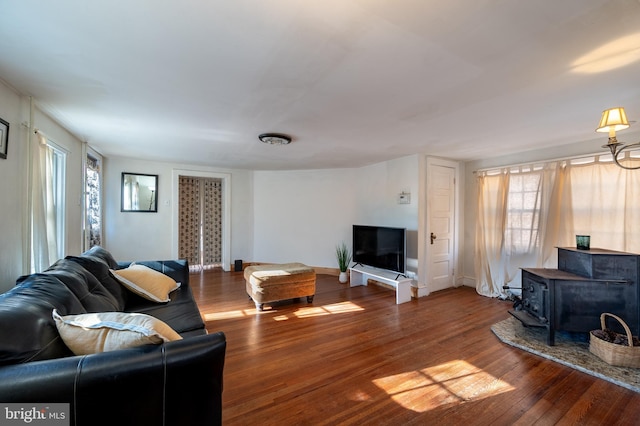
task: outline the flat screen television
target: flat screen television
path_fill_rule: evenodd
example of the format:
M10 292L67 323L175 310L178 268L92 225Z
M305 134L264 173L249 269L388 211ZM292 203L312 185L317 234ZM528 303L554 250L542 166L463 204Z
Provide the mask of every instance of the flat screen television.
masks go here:
M406 228L401 228L358 225L353 225L353 236L352 259L355 263L392 271L404 274L406 263Z

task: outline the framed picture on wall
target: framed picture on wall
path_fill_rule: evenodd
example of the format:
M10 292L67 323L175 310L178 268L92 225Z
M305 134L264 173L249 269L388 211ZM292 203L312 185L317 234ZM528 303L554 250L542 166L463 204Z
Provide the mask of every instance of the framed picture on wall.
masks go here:
M157 212L158 186L158 175L154 175L124 172L122 173L121 202L121 212Z
M7 158L8 136L9 134L9 123L6 121L0 118L0 158L5 159Z

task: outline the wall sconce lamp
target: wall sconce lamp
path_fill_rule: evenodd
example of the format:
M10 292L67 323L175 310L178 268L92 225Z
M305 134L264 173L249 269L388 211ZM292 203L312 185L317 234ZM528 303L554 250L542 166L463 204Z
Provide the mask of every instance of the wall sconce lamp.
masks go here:
M616 107L603 111L599 125L595 132L600 132L609 133L608 143L601 147L610 149L614 161L617 165L625 169L632 170L640 169L640 165L635 167L627 166L620 163L617 157L624 151L636 147L640 148L640 142L629 144L625 144L617 141L616 135L616 131L623 130L630 127L625 111L623 107Z

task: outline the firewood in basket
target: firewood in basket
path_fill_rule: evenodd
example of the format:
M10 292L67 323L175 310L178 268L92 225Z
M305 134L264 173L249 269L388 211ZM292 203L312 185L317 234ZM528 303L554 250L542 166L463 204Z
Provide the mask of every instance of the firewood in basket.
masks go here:
M608 342L620 345L629 346L628 338L625 334L621 334L608 329L602 330L593 330L591 333L596 337ZM640 346L640 341L637 336L633 336L632 342L633 346Z

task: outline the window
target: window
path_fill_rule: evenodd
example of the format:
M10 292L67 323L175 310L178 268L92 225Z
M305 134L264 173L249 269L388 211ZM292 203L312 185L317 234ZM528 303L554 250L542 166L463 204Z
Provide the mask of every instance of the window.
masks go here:
M509 181L507 200L507 220L505 232L505 241L507 250L513 254L517 254L528 253L539 244L538 238L540 205L539 201L540 199L539 193L541 180L541 172L530 172L526 173L511 174Z
M87 250L94 246L102 245L102 228L101 221L102 217L101 200L101 173L102 157L97 153L90 149L86 156L85 173L85 201L84 210L85 221L84 234L84 250Z

